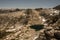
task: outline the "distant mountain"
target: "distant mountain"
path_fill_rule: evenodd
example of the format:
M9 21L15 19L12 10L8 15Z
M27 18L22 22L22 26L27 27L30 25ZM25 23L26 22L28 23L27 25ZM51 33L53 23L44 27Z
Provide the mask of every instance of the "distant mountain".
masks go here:
M55 9L60 10L60 5L56 6L52 8Z

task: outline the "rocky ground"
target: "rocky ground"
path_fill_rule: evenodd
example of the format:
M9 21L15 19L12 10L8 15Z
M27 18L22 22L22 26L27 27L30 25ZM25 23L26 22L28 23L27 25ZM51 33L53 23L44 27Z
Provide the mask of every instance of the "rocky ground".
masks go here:
M22 9L24 10L18 10L18 8L16 12L16 9L14 12L10 12L12 11L5 13L7 12L1 13L0 14L0 40L59 40L60 38L60 11L59 10L51 9L43 9L37 10L39 9L35 10L37 9L24 9L26 10Z

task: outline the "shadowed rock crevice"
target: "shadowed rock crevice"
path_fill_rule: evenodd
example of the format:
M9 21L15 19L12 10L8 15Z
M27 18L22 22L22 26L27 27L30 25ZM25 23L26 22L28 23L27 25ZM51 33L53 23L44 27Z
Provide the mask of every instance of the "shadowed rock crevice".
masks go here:
M10 32L0 32L0 39L1 39L10 34Z
M34 25L30 26L30 28L36 30L34 31L38 31L44 28L44 25Z

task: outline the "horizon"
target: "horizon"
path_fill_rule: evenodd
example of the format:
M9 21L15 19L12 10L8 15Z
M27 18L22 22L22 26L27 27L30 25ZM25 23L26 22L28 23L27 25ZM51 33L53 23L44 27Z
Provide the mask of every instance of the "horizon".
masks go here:
M22 9L33 8L31 9L40 8L52 8L58 5L60 5L60 0L0 0L0 8L9 8L7 9L16 8Z

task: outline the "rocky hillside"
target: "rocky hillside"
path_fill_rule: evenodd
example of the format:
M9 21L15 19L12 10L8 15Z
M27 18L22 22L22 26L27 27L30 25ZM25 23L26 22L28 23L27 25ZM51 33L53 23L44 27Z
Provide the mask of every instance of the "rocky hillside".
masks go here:
M55 9L60 10L60 5L57 6L52 9Z
M25 9L21 10L17 9L11 12L12 11L7 11L3 10L4 12L4 14L1 10L0 15L0 40L59 40L60 38L60 11L59 10L51 9L44 9L40 8L42 9Z

